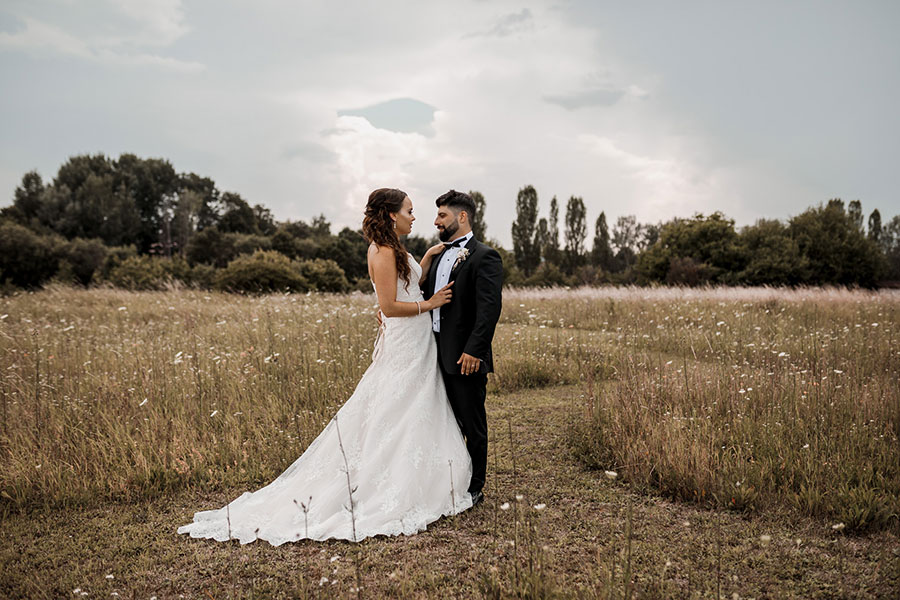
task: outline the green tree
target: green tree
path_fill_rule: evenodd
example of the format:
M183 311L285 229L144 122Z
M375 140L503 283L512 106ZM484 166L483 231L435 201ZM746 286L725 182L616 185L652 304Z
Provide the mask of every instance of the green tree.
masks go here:
M261 235L270 236L276 231L277 226L271 211L260 204L253 205L253 211L256 223L256 231L260 233Z
M471 224L474 237L479 240L483 241L487 239L486 234L486 224L484 216L486 204L483 194L477 191L469 191L469 194L475 203L476 210L471 220Z
M39 215L44 195L45 189L41 176L35 171L30 171L23 176L21 185L17 187L14 193L14 200L13 205L21 215L19 222L26 225L39 220Z
M637 261L637 257L641 248L642 228L633 214L618 217L612 232L612 245L615 252L615 271L620 272L632 267Z
M123 188L126 194L133 200L140 217L140 228L135 241L140 253L162 252L165 241L162 237L166 213L175 203L182 181L170 163L163 159L143 159L131 154L122 154L114 164L114 170L116 182L115 189Z
M548 261L548 255L550 242L549 235L549 228L547 219L542 217L538 220L535 235L534 243L538 250L538 252L542 259L542 263Z
M562 262L559 231L559 205L555 196L551 199L548 223L548 231L546 248L542 253L546 260L560 267Z
M853 224L858 230L863 231L864 223L864 216L860 200L854 200L849 202L847 212L849 218Z
M37 234L24 226L4 219L0 224L0 283L8 282L18 287L32 288L40 286L57 272L58 267L59 249L63 242L57 236L44 236Z
M272 240L263 236L233 233L223 233L216 227L210 227L197 232L190 240L185 250L186 257L190 264L209 264L222 268L239 255L252 253L258 250L272 250Z
M614 267L614 258L610 242L610 236L606 219L605 212L601 212L595 224L595 233L591 255L591 261L594 267L598 267L606 271L612 271Z
M900 215L896 215L883 227L879 245L886 261L885 278L891 281L900 281Z
M368 243L360 230L354 230L345 226L336 236L331 237L327 243L323 245L317 254L318 258L333 261L342 270L342 275L353 281L368 277L367 253ZM314 284L314 278L307 276L310 282ZM320 285L315 284L317 289L322 289ZM409 247L409 238L406 245ZM331 288L329 291L338 291Z
M536 247L534 237L537 218L537 211L538 197L534 186L528 185L518 192L516 207L516 219L512 225L513 251L517 267L528 277L537 267L540 261L540 250Z
M195 230L200 230L217 225L220 217L219 194L212 179L199 176L193 173L189 173L180 176L180 183L181 195L191 192L200 198L200 205L197 209Z
M64 259L69 265L75 281L80 284L86 286L92 282L95 273L98 273L106 260L108 251L106 246L100 240L94 239L87 240L79 238L70 241L63 247L62 252Z
M789 229L791 237L797 242L801 255L808 259L808 269L803 283L873 286L883 266L883 258L876 244L865 236L851 216L846 213L840 200L830 200L827 205L810 208L790 220Z
M586 210L583 200L579 197L572 196L568 201L566 209L565 226L565 269L567 274L573 274L577 268L584 264L585 254L584 244L586 237Z
M226 192L221 195L220 202L222 213L220 218L218 227L223 232L251 234L258 233L257 223L257 219L251 206L238 194L230 192Z
M661 226L658 242L641 253L637 259L636 268L643 278L653 281L694 284L708 281L716 283L733 283L737 273L744 268L745 257L732 221L717 211L707 217L697 213L692 219L675 219Z
M747 285L796 285L804 279L809 261L801 254L798 243L791 236L788 228L778 220L759 219L755 224L742 229L740 235L740 244L747 259L746 266L737 274L737 280Z
M868 226L867 237L877 244L879 244L882 232L882 225L880 211L876 208L871 213L868 220Z

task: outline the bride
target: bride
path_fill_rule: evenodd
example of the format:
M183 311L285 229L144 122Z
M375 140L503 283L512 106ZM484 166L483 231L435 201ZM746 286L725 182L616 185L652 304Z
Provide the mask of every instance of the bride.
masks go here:
M195 513L193 522L178 529L178 533L221 541L237 538L242 544L261 539L275 545L302 539L324 540L334 538L358 541L374 535L413 535L444 515L455 514L472 506L472 499L467 490L472 473L471 459L447 398L439 367L429 311L451 301L451 283L425 300L419 286L434 257L443 250L440 244L430 248L418 265L406 251L398 236L410 233L414 219L411 199L401 190L383 188L370 193L362 229L369 242L368 263L382 318L372 362L349 399L302 455L268 486L243 494L221 509Z

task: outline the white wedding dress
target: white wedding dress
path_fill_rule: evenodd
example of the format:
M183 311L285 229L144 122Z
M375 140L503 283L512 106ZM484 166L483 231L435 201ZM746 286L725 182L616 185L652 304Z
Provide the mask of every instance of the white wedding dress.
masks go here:
M178 529L178 533L221 541L236 539L245 544L262 538L273 545L304 539L322 540L333 538L357 541L375 535L410 535L425 530L427 525L443 516L469 509L473 502L467 490L473 466L446 394L437 361L437 349L428 312L414 317L383 318L372 362L349 399L303 454L270 484L254 492L246 492L222 509L195 513L193 522ZM418 285L421 268L410 255L411 281L408 287L398 279L397 301L410 302L424 299ZM349 468L349 485L353 490L352 513L345 460Z

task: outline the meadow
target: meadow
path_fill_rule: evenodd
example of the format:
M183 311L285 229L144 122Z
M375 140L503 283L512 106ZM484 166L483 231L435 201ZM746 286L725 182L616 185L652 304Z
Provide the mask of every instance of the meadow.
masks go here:
M247 547L192 540L174 533L197 510L215 507L272 479L300 454L351 393L370 360L376 329L374 296L309 294L246 296L179 289L151 292L55 287L0 298L0 528L0 595L5 597L118 596L151 597L390 596L405 597L886 597L900 588L900 293L836 289L684 288L623 288L507 290L494 345L497 371L489 380L490 456L486 504L407 538Z

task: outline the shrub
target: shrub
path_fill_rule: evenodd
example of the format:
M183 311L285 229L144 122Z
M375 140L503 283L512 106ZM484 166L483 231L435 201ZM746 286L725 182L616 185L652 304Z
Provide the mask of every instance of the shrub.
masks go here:
M350 285L345 276L344 272L334 260L326 259L302 260L298 265L299 272L303 278L305 278L313 289L320 291L341 293L349 290Z
M94 275L105 263L108 251L106 246L98 239L85 240L80 238L76 238L65 245L62 253L71 270L72 279L78 283L85 286L89 285L93 279Z
M104 279L109 280L113 270L129 258L138 256L134 245L122 246L107 247L107 253L103 264L101 268L100 276Z
M7 281L15 286L28 288L40 286L57 272L60 247L64 242L56 236L41 236L21 225L8 221L2 221L0 225L0 282Z
M308 291L311 285L288 258L278 252L260 250L249 256L241 256L231 261L228 266L217 274L216 281L216 286L220 289L231 291L254 292L281 291L285 290L298 291Z
M557 265L549 262L543 262L535 271L531 276L524 280L523 285L534 287L551 287L556 286L565 287L572 283L568 277L563 273Z
M197 264L192 267L190 272L189 281L191 286L202 289L212 289L216 284L217 270L212 265L202 264Z
M128 257L120 264L112 269L109 276L109 281L115 286L133 290L157 290L162 289L168 277L165 266L163 264L163 259L143 255Z
M666 283L680 285L695 286L709 282L712 277L711 268L705 263L699 262L690 257L672 257L666 277Z

